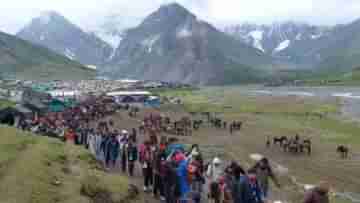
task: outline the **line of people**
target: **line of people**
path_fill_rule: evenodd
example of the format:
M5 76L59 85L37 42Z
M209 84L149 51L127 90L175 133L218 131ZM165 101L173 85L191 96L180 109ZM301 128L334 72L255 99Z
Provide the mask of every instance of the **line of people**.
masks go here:
M273 171L267 158L263 158L247 171L239 163L233 162L227 164L218 157L213 158L210 163L205 163L201 151L200 146L195 144L188 151L184 145L173 142L171 138L164 136L159 139L155 138L154 127L150 120L141 134L146 141L137 144L137 130L133 128L131 134L124 130L120 131L114 130L112 122L107 123L100 123L96 132L94 133L90 129L89 138L87 144L91 152L100 160L104 161L106 168L110 169L116 167L116 163L120 162L122 171L132 177L134 176L134 169L136 165L141 169L142 173L144 192L150 193L156 198L163 202L170 203L178 203L187 202L200 203L206 201L211 201L215 203L263 203L268 201L270 187L269 180L272 180L276 186L281 187ZM328 203L328 189L323 184L309 192L306 196L304 202L307 203Z

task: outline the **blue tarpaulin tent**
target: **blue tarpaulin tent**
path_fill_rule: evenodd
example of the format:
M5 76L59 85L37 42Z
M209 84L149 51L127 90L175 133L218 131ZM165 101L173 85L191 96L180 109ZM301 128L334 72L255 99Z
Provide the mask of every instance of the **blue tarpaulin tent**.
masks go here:
M150 97L145 101L144 105L148 107L153 107L157 108L160 107L161 104L160 99L159 97L152 96Z

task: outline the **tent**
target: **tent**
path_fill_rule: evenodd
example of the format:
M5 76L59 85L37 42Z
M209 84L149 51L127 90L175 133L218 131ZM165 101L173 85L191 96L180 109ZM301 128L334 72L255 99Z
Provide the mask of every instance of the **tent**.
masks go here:
M49 105L49 110L52 112L61 112L65 110L66 106L65 102L61 101L57 99L53 99L48 105Z
M126 96L121 99L121 103L136 103L136 99L134 97L130 96Z
M145 106L149 107L153 107L156 108L160 107L161 103L160 98L155 96L152 96L148 98L145 102Z
M64 101L65 107L70 108L77 106L78 103L77 103L75 99L69 98L65 98Z

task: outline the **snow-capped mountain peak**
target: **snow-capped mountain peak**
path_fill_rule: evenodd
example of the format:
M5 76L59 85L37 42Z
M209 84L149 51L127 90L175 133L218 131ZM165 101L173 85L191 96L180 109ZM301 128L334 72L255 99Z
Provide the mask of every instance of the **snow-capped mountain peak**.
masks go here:
M275 57L279 57L288 59L297 57L290 55L297 52L303 44L312 43L325 35L328 35L330 31L330 28L319 26L315 26L304 23L289 22L285 22L281 23L277 22L269 25L260 25L247 23L243 24L226 27L223 31L243 42L266 53L268 53Z

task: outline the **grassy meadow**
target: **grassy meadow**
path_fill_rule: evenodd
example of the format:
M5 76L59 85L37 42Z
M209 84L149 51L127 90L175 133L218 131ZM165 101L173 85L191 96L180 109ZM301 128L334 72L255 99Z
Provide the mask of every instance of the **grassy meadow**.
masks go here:
M131 202L127 195L128 189L128 179L118 175L105 173L101 170L97 163L87 151L83 149L69 144L65 144L55 139L34 136L12 128L0 126L0 202L5 203L48 203L52 202L65 203L88 203L92 202L97 203L106 201L112 203Z

